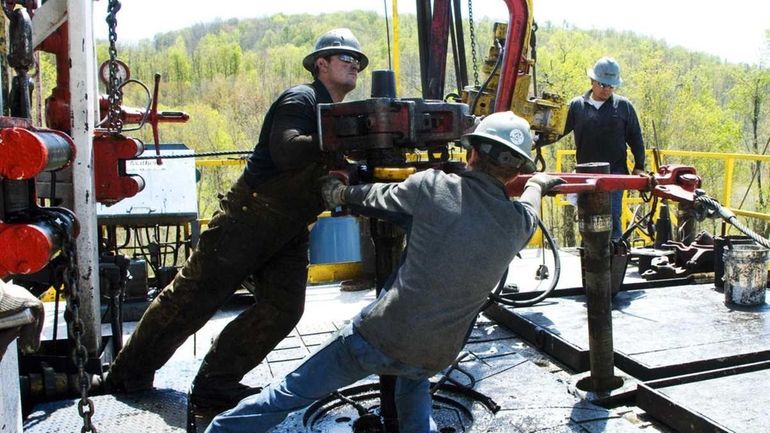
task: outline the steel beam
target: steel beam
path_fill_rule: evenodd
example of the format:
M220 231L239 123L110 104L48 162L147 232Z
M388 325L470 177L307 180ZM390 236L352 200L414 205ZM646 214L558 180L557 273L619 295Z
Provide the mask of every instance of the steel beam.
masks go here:
M98 244L97 234L98 230L94 189L93 136L98 98L96 75L94 39L92 21L93 5L91 1L67 0L68 32L70 61L71 127L71 135L77 149L77 153L73 167L73 208L80 225L80 234L77 240L77 251L80 279L79 283L80 297L80 315L85 325L85 331L82 342L91 356L97 353L101 340L100 299L97 250Z

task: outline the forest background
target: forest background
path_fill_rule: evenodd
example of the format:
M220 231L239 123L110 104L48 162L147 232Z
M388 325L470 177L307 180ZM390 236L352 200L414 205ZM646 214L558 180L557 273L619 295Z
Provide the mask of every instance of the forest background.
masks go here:
M162 74L159 109L186 111L191 116L188 124L161 124L161 142L184 143L196 151L249 150L255 145L265 113L277 95L287 87L312 80L301 64L302 58L310 52L317 36L334 27L351 27L370 59L370 66L359 76L358 87L346 100L369 98L372 70L389 68L389 47L384 17L373 12L356 11L316 15L279 15L253 19L217 21L157 35L151 40L117 45L118 57L130 66L132 77L151 85L155 72ZM541 24L536 32L538 90L560 94L567 100L589 89L586 71L600 56L609 55L620 61L624 83L616 92L632 100L640 117L646 148L766 154L770 140L770 62L767 54L760 65L727 64L715 56L668 46L665 42L630 32L607 30L583 30L566 25ZM767 164L737 161L732 206L764 213L770 212L770 180ZM416 17L403 14L399 20L400 84L399 97L421 96ZM217 191L225 191L242 170L233 166L219 169L205 168L200 185L200 217L207 218L216 208ZM721 197L725 168L722 161L680 158L662 162L694 164L704 179L704 188L711 197ZM480 68L493 39L491 19L475 22L477 64ZM574 229L559 211L551 210L547 223L574 240ZM147 97L138 85L128 85L124 90L125 105L145 106ZM44 96L55 81L55 68L50 58L42 58L41 69ZM575 149L571 134L545 150L548 167L554 167L555 149ZM446 93L457 92L451 55L447 67ZM108 45L105 40L96 45L99 62L108 59ZM766 221L754 220L749 224L766 237L770 226ZM469 29L466 21L465 30L470 80L473 85ZM153 143L148 127L139 136L147 143ZM770 29L765 43L770 53Z

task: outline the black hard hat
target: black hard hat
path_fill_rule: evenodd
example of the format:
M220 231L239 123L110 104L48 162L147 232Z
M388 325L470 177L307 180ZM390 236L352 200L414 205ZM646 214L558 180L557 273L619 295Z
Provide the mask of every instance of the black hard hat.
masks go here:
M361 50L361 46L359 42L350 30L346 28L337 28L329 31L318 38L315 44L314 51L306 56L303 60L303 67L308 71L313 72L313 65L318 57L342 53L348 53L353 55L360 60L360 70L364 70L368 64L368 58Z

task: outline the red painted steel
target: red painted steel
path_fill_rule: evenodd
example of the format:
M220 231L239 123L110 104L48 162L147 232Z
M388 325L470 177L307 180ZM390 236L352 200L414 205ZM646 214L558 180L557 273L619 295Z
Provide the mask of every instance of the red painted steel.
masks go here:
M23 180L32 179L43 171L60 169L70 165L75 155L75 147L70 137L63 133L57 131L47 130L34 131L22 128L13 127L0 129L0 176L14 180Z
M144 188L144 181L139 175L126 175L125 170L125 160L133 158L141 154L145 148L139 140L122 136L110 135L97 135L93 140L94 158L95 195L98 202L105 204L113 204L125 198L134 196Z
M658 197L671 199L680 202L692 203L694 199L694 191L701 186L701 180L694 167L678 165L666 165L660 167L659 172L651 176L639 175L597 174L565 173L548 173L563 179L567 182L556 187L551 191L556 194L599 192L607 192L625 190L650 191ZM524 186L532 175L519 175L505 186L510 196L518 196L523 192Z
M9 274L29 274L39 271L45 267L55 250L55 241L51 232L44 225L22 224L0 224L0 278Z
M522 62L522 56L530 12L528 8L526 0L505 0L509 13L508 34L507 32L503 61L500 73L500 77L495 104L495 112L510 110L512 100L516 82L519 74L519 70L521 63L528 69L526 62Z

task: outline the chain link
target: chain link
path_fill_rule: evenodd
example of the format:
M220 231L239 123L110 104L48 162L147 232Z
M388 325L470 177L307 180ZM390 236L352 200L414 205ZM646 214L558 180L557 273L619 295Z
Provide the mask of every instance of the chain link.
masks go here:
M123 94L122 93L120 78L118 76L117 51L116 47L117 37L116 29L117 23L117 12L121 9L121 4L119 0L109 0L106 21L108 25L109 55L108 112L107 127L108 131L115 134L119 134L122 132L123 124L120 114Z
M78 269L75 236L75 224L74 217L66 217L59 211L52 209L37 209L35 214L56 229L62 240L61 255L64 260L64 265L62 279L63 289L66 301L64 317L68 325L68 336L73 345L72 354L72 360L78 371L78 388L80 392L80 400L78 404L78 412L83 420L82 433L97 431L91 420L94 412L94 404L88 397L91 381L85 369L88 358L88 351L82 343L82 338L85 332L85 326L80 316L79 270Z
M473 14L473 9L472 0L468 0L469 29L471 48L472 65L474 80L474 85L476 88L480 88L479 75L479 71L477 59L477 46L475 34L475 30Z
M80 400L78 404L78 412L83 421L82 433L89 432L97 432L91 421L94 411L94 405L88 396L90 385L90 380L84 369L88 358L88 353L81 340L85 331L85 327L79 313L80 301L80 295L78 287L79 276L74 237L70 230L66 230L67 234L62 249L62 253L66 260L66 267L64 271L64 292L66 301L65 318L68 322L68 332L70 340L74 342L72 357L78 371L78 385L80 393Z

